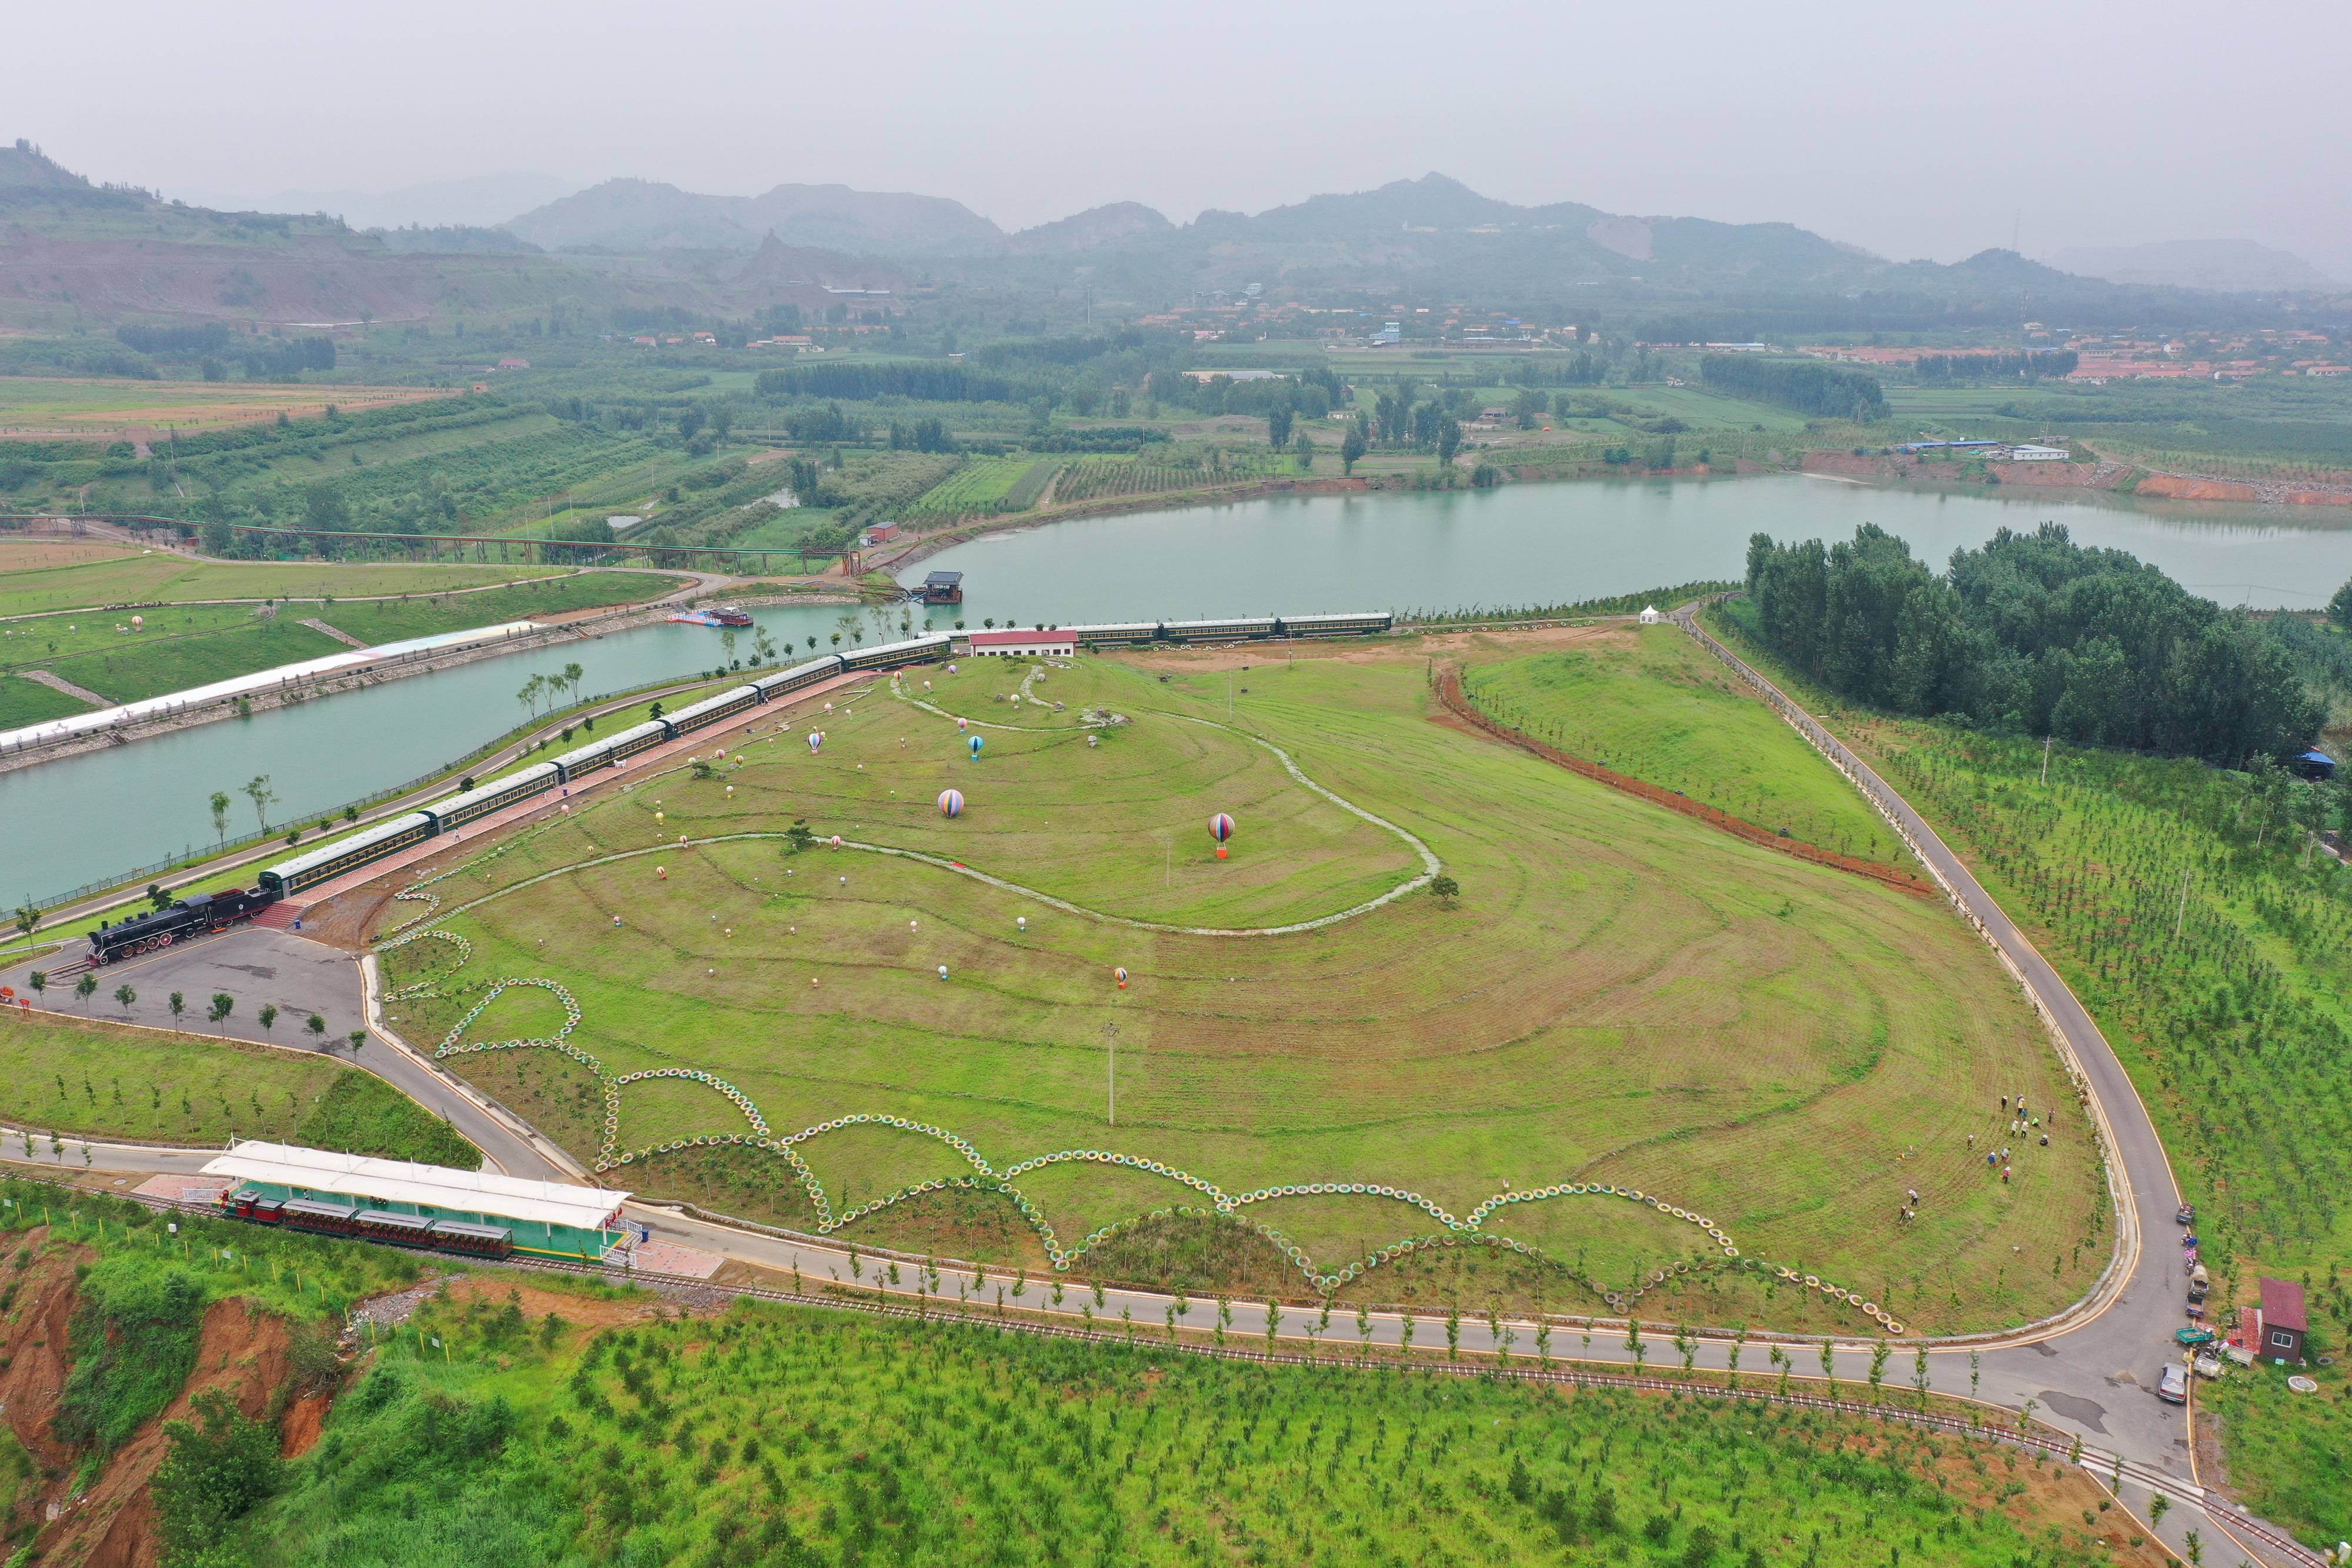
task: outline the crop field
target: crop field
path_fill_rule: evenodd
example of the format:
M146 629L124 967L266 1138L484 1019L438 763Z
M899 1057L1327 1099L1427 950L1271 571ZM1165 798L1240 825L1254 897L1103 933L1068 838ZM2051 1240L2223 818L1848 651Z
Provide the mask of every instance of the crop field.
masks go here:
M91 606L278 598L357 597L426 593L564 574L566 568L552 566L269 563L197 560L169 552L110 547L84 554L79 542L65 547L81 557L59 561L61 551L51 541L0 541L0 616L15 616ZM27 564L14 564L24 551Z
M1482 709L1559 748L1840 853L1916 868L1915 862L1883 821L1834 769L1807 747L1786 745L1787 727L1726 666L1672 624L1626 630L1553 653L1482 665L1465 690Z
M1017 458L974 458L911 503L905 513L910 517L933 517L992 514L1024 509L1011 499L1013 493L1024 486L1025 476L1035 467L1045 466L1050 476L1052 461Z
M1860 1310L1767 1275L1759 1260L1857 1290L1894 1318L1932 1330L2022 1321L2073 1299L2105 1261L2104 1202L2085 1129L2031 1014L1984 948L1942 904L1759 849L1432 719L1421 643L1327 650L1232 672L1233 654L1084 659L1037 676L1023 663L979 659L832 696L835 710L769 716L722 760L606 785L557 821L440 865L435 930L386 951L403 1030L625 1185L655 1193L711 1184L729 1208L919 1250L965 1251L994 1234L1085 1272L1089 1249L1130 1223L1235 1228L1241 1249L1290 1260L1290 1285L1391 1301L1464 1289L1464 1262L1500 1238L1534 1250L1493 1254L1557 1307L1598 1299L1868 1332ZM2022 1090L2051 1112L2049 1146L2018 1147L2009 1180L1984 1158L2010 1138L2000 1097ZM1223 861L1204 825L1221 810L1241 824ZM965 798L952 821L933 803L950 787ZM1740 744L1802 746L1770 728ZM1460 894L1433 893L1432 861ZM1585 1189L1640 1191L1661 1207Z
M1076 463L1063 470L1054 496L1057 504L1070 504L1242 481L1262 469L1254 454L1234 454L1215 468L1202 464L1164 462L1148 457L1130 460L1094 459Z
M87 1022L66 1016L16 1013L0 1019L0 1125L29 1130L30 1146L9 1151L34 1159L50 1157L47 1133L121 1137L169 1145L225 1145L229 1137L259 1137L474 1167L480 1158L468 1144L380 1079L320 1055L269 1049L194 1032L180 1035L108 1025L102 1014L114 1005L111 984L78 1004L62 982L51 988L47 1005L58 1008L88 1007L100 1016ZM288 1014L279 1022L290 1036L300 1028L301 1019Z
M0 438L19 435L107 437L128 426L172 426L188 432L272 419L281 413L293 419L318 416L330 402L348 412L453 395L447 392L425 388L314 384L268 384L9 377L0 379Z
M318 1449L289 1467L284 1490L227 1532L224 1557L257 1563L434 1563L450 1568L561 1562L1169 1564L1631 1562L1873 1568L1898 1560L1973 1568L2093 1559L2140 1568L2157 1556L2099 1512L2095 1483L1961 1441L1803 1416L1592 1390L1570 1395L1503 1383L1237 1364L1138 1346L1077 1345L940 1324L875 1323L813 1309L741 1303L719 1318L647 1322L632 1301L562 1297L487 1269L453 1284L379 1349L333 1410Z

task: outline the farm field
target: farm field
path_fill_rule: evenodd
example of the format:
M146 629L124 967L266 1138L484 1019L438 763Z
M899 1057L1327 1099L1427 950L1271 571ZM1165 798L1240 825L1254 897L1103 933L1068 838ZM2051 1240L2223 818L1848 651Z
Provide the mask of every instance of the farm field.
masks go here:
M705 778L684 767L601 789L557 821L442 862L437 933L385 954L404 1033L458 1048L444 1059L584 1158L609 1157L624 1185L887 1245L1046 1265L1055 1249L1083 1277L1112 1228L1149 1221L1167 1247L1288 1270L1286 1289L1414 1302L1490 1290L1569 1310L1643 1291L1643 1312L1869 1332L1859 1310L1773 1282L1671 1210L1706 1218L1747 1259L1852 1285L1918 1330L2019 1322L2073 1300L2105 1262L2104 1204L2085 1128L2026 1006L1984 949L1942 904L1756 848L1432 719L1422 642L1258 663L1247 652L1081 660L1044 674L994 659L924 670L761 727ZM2000 1097L2021 1089L2058 1113L2005 1184L1983 1154L2009 1138ZM787 1160L732 1139L789 1139L820 1186L805 1190ZM1639 1190L1664 1208L1582 1192L1519 1202L1568 1183ZM1203 827L1218 810L1242 823L1223 862ZM1048 1158L1089 1149L1135 1157L1139 1166ZM1424 848L1461 892L1432 894ZM1515 1240L1517 1251L1413 1244ZM952 821L933 801L950 787L965 798ZM1106 1091L1117 1045L1117 1124ZM1089 710L1131 721L1089 729Z
M134 381L11 376L0 379L0 438L16 434L79 435L103 439L128 426L170 426L190 432L271 419L282 413L294 419L319 416L331 402L345 413L450 396L447 392L426 388L326 384Z
M1809 747L1727 668L1677 627L1663 624L1622 631L1553 653L1480 665L1465 691L1484 711L1564 750L1817 845L1858 857L1916 869L1906 849L1845 779Z
M570 569L551 566L273 563L197 560L168 552L66 541L0 539L0 618L110 604L139 604L277 598L347 598L436 592L563 574Z
M46 1134L110 1136L179 1145L225 1145L232 1134L475 1167L480 1155L445 1125L382 1080L323 1056L266 1048L201 1034L204 998L191 998L191 1031L178 1036L106 1024L115 981L100 970L101 988L79 1003L62 980L50 988L46 1007L89 1009L97 1016L88 1022L67 1016L9 1013L0 1030L0 1124L38 1132L29 1150L14 1150L37 1159L48 1154ZM290 1039L301 1030L303 1019L287 1013L278 1021Z
M1014 503L1010 497L1024 487L1030 471L1043 465L1051 475L1053 459L1013 458L974 458L912 502L907 509L907 516L934 517L1020 510L1026 503Z
M115 703L126 703L179 691L257 671L348 651L347 645L288 614L204 635L152 640L125 636L113 647L47 661L45 666L58 675Z
M368 644L377 644L510 621L544 618L587 610L607 609L652 600L685 585L688 579L631 571L593 570L462 594L416 594L396 599L341 600L331 605L297 607Z
M2046 1546L2135 1568L2158 1561L2083 1475L2004 1463L1977 1444L1797 1416L1598 1391L1570 1395L1456 1379L1249 1366L1138 1347L1070 1344L941 1324L877 1323L813 1309L740 1303L720 1317L649 1322L636 1301L561 1296L489 1269L454 1283L374 1355L331 1412L319 1448L289 1468L284 1490L225 1534L236 1562L477 1564L637 1559L673 1563L1107 1563L1462 1562L1520 1564L1614 1561L1875 1568L1895 1559L1985 1568L2042 1561ZM494 1428L517 1439L486 1447L474 1435Z

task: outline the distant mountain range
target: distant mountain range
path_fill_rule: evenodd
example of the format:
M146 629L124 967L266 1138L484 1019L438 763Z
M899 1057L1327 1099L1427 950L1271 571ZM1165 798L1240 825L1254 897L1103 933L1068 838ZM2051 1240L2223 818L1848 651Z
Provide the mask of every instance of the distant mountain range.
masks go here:
M2121 284L2163 285L2227 291L2326 291L2344 287L2297 255L2244 240L2182 240L2126 246L2078 247L2062 251L2049 258L2052 265L2067 272Z
M290 323L437 319L557 308L745 315L783 303L830 310L842 291L889 291L956 281L1057 292L1083 285L1092 298L1147 311L1255 285L1268 292L1375 310L1410 298L1631 327L1678 340L2014 326L2023 313L2081 327L2275 310L2252 298L2222 302L2158 285L2324 289L2327 282L2292 257L2250 246L2150 247L2101 258L2108 282L1994 249L1955 264L1892 261L1791 225L1612 214L1577 202L1520 207L1436 173L1246 214L1211 210L1182 225L1139 203L1116 203L1011 234L950 198L794 183L750 197L701 194L656 182L621 178L552 199L504 221L461 221L530 175L421 186L372 200L361 212L410 221L361 231L335 213L221 212L126 187L96 187L23 142L0 151L0 315L10 325L145 314Z
M1644 285L1655 289L1775 294L1874 291L1943 297L2003 291L2010 307L2023 294L2054 303L2102 287L2000 250L1958 264L1895 263L1793 225L1616 214L1574 202L1527 207L1486 196L1447 176L1433 173L1359 193L1319 195L1252 215L1213 209L1181 225L1142 204L1118 203L1012 234L950 199L791 183L755 197L710 196L646 180L612 180L509 219L503 229L551 253L647 256L678 251L751 252L765 240L984 277L1006 275L1064 284L1080 277L1131 297L1173 301L1209 289L1273 288L1391 297L1410 293L1554 302L1575 298L1573 289Z

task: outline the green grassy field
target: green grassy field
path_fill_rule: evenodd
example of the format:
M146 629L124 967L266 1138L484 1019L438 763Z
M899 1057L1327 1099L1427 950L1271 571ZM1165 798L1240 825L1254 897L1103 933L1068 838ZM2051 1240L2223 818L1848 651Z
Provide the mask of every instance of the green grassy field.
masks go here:
M283 613L260 622L248 616L242 626L205 635L154 641L127 637L111 648L47 661L43 666L63 678L119 704L188 689L261 670L350 651L346 643L299 622L293 613Z
M14 675L0 676L0 731L42 723L89 710L91 706L43 684Z
M442 990L397 1003L412 1039L546 1041L564 1018L551 991L488 986L500 974L552 979L583 1011L569 1040L607 1076L554 1051L470 1051L449 1060L583 1156L598 1154L609 1088L626 1185L655 1192L721 1183L721 1207L806 1225L977 1168L939 1138L882 1124L839 1127L798 1145L824 1192L824 1215L774 1154L674 1146L760 1129L700 1080L621 1076L682 1068L734 1084L779 1138L848 1115L893 1115L969 1140L991 1190L928 1190L850 1220L850 1236L955 1252L1003 1172L1061 1150L1111 1150L1189 1174L1231 1198L1308 1183L1414 1193L1464 1225L1488 1201L1571 1182L1625 1186L1714 1222L1742 1253L1852 1285L1923 1329L2021 1321L2074 1298L2104 1261L2095 1160L2071 1115L2001 1183L1981 1157L2005 1130L1998 1100L2022 1084L2044 1105L2067 1103L2052 1053L1990 956L1942 905L1757 848L1431 720L1421 653L1262 664L1241 678L1228 730L1225 674L1198 659L1081 661L1031 689L1066 711L1009 702L1024 667L989 659L910 675L908 693L972 720L987 748L974 763L950 719L877 690L790 722L827 732L822 755L764 725L718 776L675 769L610 789L435 887L449 920L472 953ZM1512 1287L1562 1305L1722 1251L1696 1227L1653 1208L1586 1194L1500 1206L1475 1230L1379 1191L1270 1195L1221 1223L1269 1228L1325 1274L1423 1237L1508 1237L1557 1262ZM1066 1160L1011 1176L1066 1254L1108 1227L1215 1196L1154 1170ZM1704 1267L1643 1299L1643 1311L1859 1325L1856 1310ZM1416 847L1294 779L1256 735L1286 749L1309 779L1424 840L1463 891L1456 901L1419 891L1337 923L1277 936L1211 936L1138 926L1270 927L1347 912L1423 873ZM1464 1290L1460 1248L1371 1265L1348 1290L1391 1301ZM427 939L387 955L396 984L450 969L455 949ZM796 818L812 831L938 858L784 847ZM1219 810L1243 824L1223 862L1203 827ZM1089 747L1078 717L1096 706L1130 716ZM1106 1076L1116 1028L1118 1124L1108 1124ZM951 822L932 803L950 785L968 803ZM1895 1218L1908 1187L1927 1195L1915 1224ZM1754 745L1802 745L1768 727Z
M1561 749L1838 852L1904 866L1916 865L1886 825L1840 774L1796 738L1732 672L1675 625L1630 629L1561 651L1473 665L1465 691L1484 710Z
M566 1322L597 1309L517 1293L487 1270L385 1343L335 1408L318 1449L289 1469L283 1491L227 1532L224 1563L477 1565L604 1561L741 1564L1627 1563L1874 1568L1896 1560L1996 1568L2095 1556L2137 1565L2152 1560L2100 1516L2093 1483L1958 1442L1790 1415L1601 1392L1572 1395L1465 1380L1254 1367L1150 1350L1059 1343L952 1326L873 1323L809 1309L740 1304L720 1319L623 1323L584 1339Z
M474 592L416 596L393 600L342 601L315 609L318 618L366 643L375 644L505 622L640 602L673 591L690 580L629 571L586 571L564 577Z
M0 628L0 669L45 669L115 702L135 701L279 665L344 652L348 644L301 622L319 619L369 645L504 622L630 603L656 597L686 580L633 571L587 571L467 592L392 590L397 599L285 600L273 618L259 619L249 605L173 605L139 611L140 626L131 625L132 612L54 612ZM34 710L67 703L64 712L82 711L73 699L51 691L55 703L27 696L10 706ZM382 580L388 586L412 580L397 576Z
M178 1036L107 1025L102 1014L114 1005L110 986L90 999L92 1022L49 1015L0 1019L0 1123L23 1129L179 1145L225 1145L229 1137L258 1137L475 1167L478 1152L380 1079L324 1057L255 1046L194 1032ZM289 1040L300 1030L302 1019L289 1014L279 1020ZM49 1007L79 1006L57 988L51 990ZM11 1149L42 1158L50 1153L43 1138L31 1150Z
M0 617L115 603L182 602L218 599L309 598L426 593L560 574L567 569L550 566L328 565L197 561L178 555L69 541L0 541Z

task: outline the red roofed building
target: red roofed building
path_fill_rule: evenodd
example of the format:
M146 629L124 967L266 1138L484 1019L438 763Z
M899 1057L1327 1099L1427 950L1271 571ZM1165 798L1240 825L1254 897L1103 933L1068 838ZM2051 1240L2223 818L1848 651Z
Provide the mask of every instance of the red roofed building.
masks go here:
M1065 631L1007 630L966 632L971 653L976 656L1043 656L1075 657L1076 648L1074 633Z
M2303 1363L2307 1323L2305 1292L2298 1284L2266 1277L2259 1280L2261 1343L2251 1346L2257 1355L2283 1363Z

